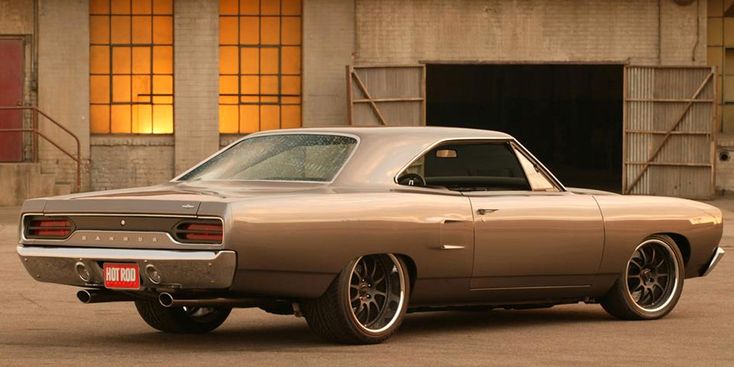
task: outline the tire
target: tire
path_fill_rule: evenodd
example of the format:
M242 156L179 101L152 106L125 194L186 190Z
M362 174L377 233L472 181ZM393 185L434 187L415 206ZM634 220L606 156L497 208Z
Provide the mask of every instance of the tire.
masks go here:
M677 303L681 295L685 276L685 267L681 251L670 237L663 235L655 235L646 239L636 247L626 264L625 269L613 287L601 301L601 305L609 314L620 319L629 320L646 320L659 319L670 313Z
M187 333L198 334L210 332L220 326L227 318L231 312L231 308L175 307L167 308L161 305L156 301L136 300L135 305L138 312L144 321L150 326L160 331L168 333Z
M410 281L406 265L400 258L391 254L381 254L361 257L350 262L341 272L323 295L318 299L302 301L302 309L309 326L315 334L329 341L344 344L376 344L385 341L399 328L407 309L410 290Z

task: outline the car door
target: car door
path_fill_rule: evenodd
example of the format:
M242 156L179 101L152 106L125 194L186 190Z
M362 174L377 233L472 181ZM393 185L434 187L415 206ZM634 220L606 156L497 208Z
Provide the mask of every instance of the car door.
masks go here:
M510 141L479 141L444 145L436 149L436 154L427 154L425 172L427 185L442 185L461 192L471 200L475 234L474 262L471 284L472 291L496 291L546 289L582 289L590 287L593 276L598 270L603 250L604 228L600 211L593 197L565 192L524 149Z

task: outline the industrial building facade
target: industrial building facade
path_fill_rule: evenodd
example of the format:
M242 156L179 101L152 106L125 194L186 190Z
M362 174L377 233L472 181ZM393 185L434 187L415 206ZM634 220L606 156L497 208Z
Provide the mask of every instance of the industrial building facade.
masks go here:
M734 146L734 85L734 32L732 0L711 0L238 0L0 0L0 106L37 106L38 110L0 109L0 131L0 143L0 182L5 188L0 204L14 205L24 198L76 190L78 140L79 190L97 190L154 184L166 181L237 138L256 131L302 127L358 125L446 125L501 130L515 135L569 186L585 186L627 193L645 193L703 198L734 187L734 162L728 158Z

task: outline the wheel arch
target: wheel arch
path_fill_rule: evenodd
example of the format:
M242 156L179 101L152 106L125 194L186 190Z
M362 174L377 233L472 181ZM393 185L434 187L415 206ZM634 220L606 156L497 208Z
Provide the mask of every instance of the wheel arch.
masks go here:
M405 254L397 253L394 255L400 258L406 265L408 272L409 279L410 283L410 292L412 295L417 276L417 266L414 260L409 256Z
M673 240L675 244L681 252L684 262L684 266L688 265L691 254L691 249L689 240L682 234L669 232L670 233L658 233L658 235L665 235L669 237Z

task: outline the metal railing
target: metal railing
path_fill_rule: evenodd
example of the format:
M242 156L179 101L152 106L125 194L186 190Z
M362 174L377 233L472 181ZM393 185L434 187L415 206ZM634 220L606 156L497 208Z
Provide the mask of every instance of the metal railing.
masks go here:
M22 128L0 129L0 133L8 133L12 132L25 133L33 133L32 152L32 162L38 162L38 141L37 137L40 137L47 142L55 147L71 159L76 163L76 183L75 188L78 193L81 189L81 158L80 151L81 147L79 139L75 134L35 106L0 106L0 111L7 110L32 111L33 115L33 121L32 128ZM73 154L59 145L48 136L39 130L39 115L52 123L63 131L74 140L76 147L76 154Z

